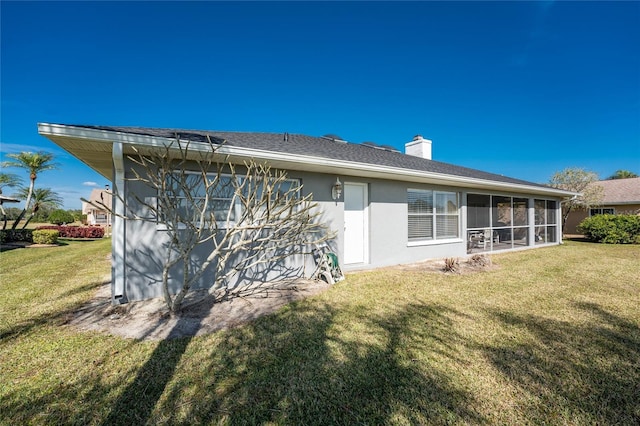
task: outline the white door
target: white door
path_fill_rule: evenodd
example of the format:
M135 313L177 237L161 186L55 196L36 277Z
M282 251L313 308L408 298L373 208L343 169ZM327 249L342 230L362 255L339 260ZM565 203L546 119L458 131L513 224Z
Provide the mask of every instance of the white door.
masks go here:
M367 263L368 230L368 226L366 213L367 209L367 185L356 183L344 183L344 264Z

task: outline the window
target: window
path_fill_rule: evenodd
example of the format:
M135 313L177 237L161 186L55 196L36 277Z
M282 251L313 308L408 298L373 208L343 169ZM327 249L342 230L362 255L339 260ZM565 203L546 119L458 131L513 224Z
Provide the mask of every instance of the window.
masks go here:
M615 209L613 208L591 208L589 214L590 212L590 216L593 216L603 214L615 214Z
M407 192L408 212L408 241L411 242L457 238L459 237L459 231L458 194L455 192L409 189Z
M269 197L269 206L276 206L284 204L291 200L300 198L300 182L296 179L287 179L280 181L279 185L272 185L269 189L273 191ZM249 191L254 190L256 194L256 202L263 201L265 187L267 184L261 177L251 184L244 185L244 189L245 195ZM262 211L267 206L265 205L261 207ZM270 182L273 183L273 177Z
M204 181L202 175L198 173L178 173L167 176L165 193L176 200L176 216L180 222L190 222L197 223L200 219L200 213L203 209L208 219L212 215L219 222L234 221L238 215L237 206L232 209L233 196L236 188L230 175L220 175L218 182L212 185L213 190L207 201L206 192L206 185L215 182L216 175L207 176L208 182Z
M97 213L93 216L95 217L95 222L98 223L107 223L107 214L105 213Z
M214 174L208 175L206 183L200 173L194 173L175 174L167 176L166 183L166 193L177 201L176 215L179 222L186 222L197 223L200 219L200 212L205 210L205 219L209 219L212 215L220 227L231 225L240 218L242 211L242 203L239 197L235 197L236 192L241 186L245 195L254 190L257 196L252 202L257 203L262 199L265 187L262 181L258 181L253 186L248 182L241 180L239 184L233 181L233 176L224 174L218 175ZM300 190L300 181L295 179L286 179L277 186L276 191L270 194L269 205L274 206L282 203L292 196L298 198ZM262 211L267 208L265 204L260 206L258 211ZM209 196L207 200L207 185L210 185Z

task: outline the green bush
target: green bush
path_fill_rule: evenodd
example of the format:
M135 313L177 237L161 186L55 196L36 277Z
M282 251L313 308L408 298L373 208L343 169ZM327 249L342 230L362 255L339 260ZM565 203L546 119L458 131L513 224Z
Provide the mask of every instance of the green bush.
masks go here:
M33 242L32 235L32 230L28 229L18 229L14 230L8 229L10 230L4 230L0 231L0 240L4 243L14 242L16 241Z
M44 229L40 230L34 230L32 234L33 236L33 243L38 244L57 244L59 235L59 231L55 230Z
M73 223L75 219L72 214L62 209L52 211L48 218L49 222L57 225Z
M578 227L578 231L583 233L587 239L592 241L610 244L619 244L640 243L640 215L616 215L604 214L590 217L582 221Z

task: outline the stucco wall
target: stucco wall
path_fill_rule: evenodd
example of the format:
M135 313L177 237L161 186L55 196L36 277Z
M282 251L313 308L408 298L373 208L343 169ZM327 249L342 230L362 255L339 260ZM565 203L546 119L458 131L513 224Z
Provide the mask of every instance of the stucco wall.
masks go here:
M428 244L419 246L408 246L408 230L407 219L408 215L407 198L407 188L460 191L460 189L439 186L415 184L411 183L374 180L369 182L370 200L370 264L365 267L378 267L413 262L431 258L438 258L456 256L464 256L467 248L461 238L458 242ZM355 265L353 269L359 268Z
M369 228L368 243L368 259L364 264L341 265L344 271L364 269L414 262L432 258L457 257L466 257L466 192L458 188L452 187L349 177L351 176L290 171L287 177L301 180L304 194L312 193L321 215L321 221L335 232L336 237L330 244L330 249L336 253L340 260L344 259L344 196L336 201L331 198L331 188L337 177L344 183L363 183L367 185L368 203L366 210ZM125 296L128 301L161 296L161 275L168 235L152 222L128 220L125 225L126 232L124 256ZM422 245L408 245L407 206L407 188L458 192L460 196L460 238L446 243L432 242ZM316 267L312 256L301 256L277 266L272 265L268 270L256 275L254 279L274 279L286 273L309 276ZM151 199L156 196L154 191L141 182L127 181L126 186L128 208L140 216L149 215L136 203L134 193L137 197ZM213 267L200 280L197 286L208 287L213 279ZM181 268L177 268L172 277L172 289L177 291L181 282ZM200 263L208 252L207 247L201 247L194 254L194 263ZM244 283L253 277L237 277L229 285ZM127 178L132 178L131 168L133 164L128 160L125 167ZM503 194L509 195L526 197L526 194ZM474 190L469 192L482 193Z
M565 235L579 234L577 227L583 220L589 216L588 211L584 210L579 210L570 212L565 225L564 232Z
M130 301L162 296L161 277L168 238L166 232L154 222L152 217L136 199L153 200L156 195L155 191L144 183L130 179L126 183L127 209L130 214L142 217L150 217L150 221L136 220L125 220L126 239L125 244L125 264L124 268L125 282L125 298ZM342 220L343 210L342 203L337 203L331 199L330 189L335 177L324 175L291 172L289 178L300 179L303 185L303 194L314 193L314 201L318 203L318 208L321 213L320 220L336 233L337 238L329 243L330 250L339 253L338 242L342 237L342 229L337 222ZM231 287L250 282L247 280L264 280L275 279L291 276L310 276L315 268L315 263L312 255L299 255L259 271L255 270L251 276L236 275L229 283ZM201 264L212 249L214 243L210 242L199 247L193 254L193 265ZM194 288L209 288L214 278L215 263L213 262ZM181 282L182 266L178 265L173 271L170 282L174 292L180 288ZM132 179L135 175L130 171L134 165L126 159L126 177Z

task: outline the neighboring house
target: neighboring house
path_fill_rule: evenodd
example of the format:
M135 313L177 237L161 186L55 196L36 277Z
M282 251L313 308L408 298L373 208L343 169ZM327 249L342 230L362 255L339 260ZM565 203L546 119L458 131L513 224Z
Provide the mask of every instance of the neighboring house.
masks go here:
M210 150L206 137L221 145L216 154L225 155L239 163L252 158L288 172L288 178L302 181L305 194L311 193L328 225L338 233L332 247L337 254L343 270L365 269L419 261L431 258L462 257L475 253L522 249L559 244L561 240L560 201L576 194L543 185L431 160L431 141L418 136L406 144L406 153L370 143L348 143L335 136L313 137L298 134L201 131L124 127L69 125L40 123L39 132L113 182L113 192L123 198L128 207L135 206L135 200L157 196L147 186L131 180L134 164L127 156L135 154L134 148L162 147L177 138L190 141L190 149ZM159 296L164 232L155 223L124 220L114 216L113 229L112 299L114 303ZM114 196L114 212L123 212L123 203ZM334 189L337 179L343 187L340 196Z
M578 210L570 212L565 227L565 234L578 234L577 226L586 218L598 214L640 214L640 177L636 178L618 179L605 180L596 182L592 185L600 185L603 189L603 198L599 205L587 210Z
M105 189L93 189L87 202L83 201L82 206L82 213L87 216L87 225L109 227L111 224L112 217L110 212L99 206L103 205L111 207L112 203L112 195L108 185Z

